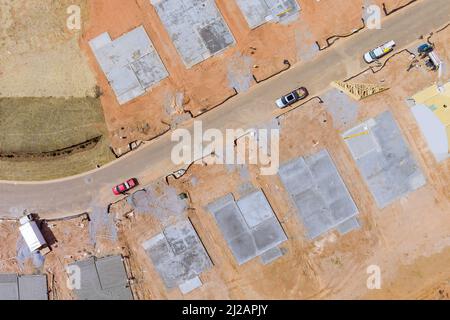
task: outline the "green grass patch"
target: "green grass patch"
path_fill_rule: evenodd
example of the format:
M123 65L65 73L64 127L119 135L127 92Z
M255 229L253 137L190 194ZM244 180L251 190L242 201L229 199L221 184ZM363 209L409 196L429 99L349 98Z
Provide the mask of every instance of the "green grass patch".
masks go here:
M29 161L25 160L0 160L0 180L21 181L40 181L51 180L75 175L95 169L99 165L103 165L113 161L115 157L110 150L108 141L102 138L98 144L94 148L66 156L53 158L45 158L41 160L34 159Z
M106 131L102 108L99 99L89 98L0 98L0 153L32 153L47 152L61 149L81 143L100 135L104 135Z
M86 98L0 98L0 154L34 154L29 158L22 156L9 159L4 158L0 160L0 180L35 181L54 179L70 176L94 169L99 165L103 165L116 159L109 147L109 141L102 108L99 99L87 97ZM99 142L85 149L81 149L69 154L49 157L48 153L84 143L97 137L101 137ZM39 158L39 153L48 155Z

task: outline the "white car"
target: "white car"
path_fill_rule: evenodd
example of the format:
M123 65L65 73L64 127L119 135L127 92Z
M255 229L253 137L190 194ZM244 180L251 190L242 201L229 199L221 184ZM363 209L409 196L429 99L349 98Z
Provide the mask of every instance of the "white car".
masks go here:
M394 48L396 44L393 40L390 41L368 52L364 55L364 60L369 64L382 57L391 52Z

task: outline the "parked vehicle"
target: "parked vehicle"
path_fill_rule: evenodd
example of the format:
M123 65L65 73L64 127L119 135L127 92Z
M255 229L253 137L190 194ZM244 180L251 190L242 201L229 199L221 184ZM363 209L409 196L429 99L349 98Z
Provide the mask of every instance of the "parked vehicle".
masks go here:
M139 184L137 179L136 178L132 178L123 183L116 186L112 189L114 194L117 195L121 195L134 188Z
M20 218L19 222L20 222L19 230L29 249L31 253L35 252L39 252L43 257L51 251L51 250L43 236L41 231L36 222L33 215L29 214L24 216Z
M364 55L364 60L369 64L391 52L397 44L392 40L368 52Z
M433 46L427 43L420 45L417 49L419 54L421 58L427 58L428 56L428 60L426 62L426 66L434 70L438 70L441 66L442 62L441 60L436 53Z
M302 88L297 89L286 95L275 101L278 108L284 108L300 100L302 100L306 98L309 94L308 90L304 87L300 87Z
M437 52L431 51L433 52L429 52L428 55L430 61L432 65L432 69L436 70L439 69L442 63L441 59L440 59L436 53Z
M431 44L426 43L421 45L418 48L418 53L423 54L427 54L432 51L433 51L433 46L429 45Z

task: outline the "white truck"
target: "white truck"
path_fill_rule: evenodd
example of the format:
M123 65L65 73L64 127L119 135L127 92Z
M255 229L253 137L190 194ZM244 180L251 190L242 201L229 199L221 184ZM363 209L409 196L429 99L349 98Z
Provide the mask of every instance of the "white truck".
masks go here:
M31 214L22 217L19 221L20 221L20 225L19 229L21 234L27 245L31 253L32 252L40 252L40 254L44 256L50 252L50 249L42 234L42 233L32 215Z
M392 40L388 42L364 54L364 60L369 64L382 57L394 50L396 43Z

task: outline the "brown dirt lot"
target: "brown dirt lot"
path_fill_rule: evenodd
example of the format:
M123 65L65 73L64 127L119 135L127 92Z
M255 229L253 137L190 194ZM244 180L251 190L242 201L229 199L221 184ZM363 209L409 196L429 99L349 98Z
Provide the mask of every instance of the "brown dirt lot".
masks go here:
M67 281L66 266L75 261L83 260L94 255L100 257L115 254L119 254L124 253L107 230L109 227L104 225L100 226L94 233L89 228L89 224L93 223L86 220L85 216L69 219L71 220L46 221L41 229L45 238L52 248L52 252L47 255L43 264L38 264L32 260L30 256L21 252L24 245L18 229L19 223L15 221L0 221L0 241L5 244L0 249L0 273L38 274L45 273L48 279L49 295L50 299L69 300L74 299L73 293L66 285ZM55 243L51 240L56 239Z
M0 138L0 180L33 181L55 179L88 171L115 159L109 148L109 139L99 99L93 99L97 93L95 76L79 46L80 31L69 31L66 26L67 8L71 5L78 5L81 9L83 22L88 15L86 0L70 1L66 0L58 1L45 0L41 1L0 1L0 13L2 26L0 30L0 113L1 119ZM12 153L33 154L70 148L94 137L102 136L101 141L93 147L67 156L47 157L23 157L19 160L4 157Z
M89 3L89 19L85 26L81 46L88 57L92 68L97 75L97 80L103 92L102 100L107 124L112 137L113 147L122 147L133 141L150 139L167 129L167 124L173 124L184 110L196 115L215 106L234 94L232 77L236 78L254 75L259 80L277 73L287 66L282 62L287 59L290 63L311 60L317 51L316 41L322 46L326 45L326 39L331 36L348 34L362 25L362 0L350 2L345 0L325 1L299 1L302 8L299 18L290 23L266 24L253 30L249 28L236 2L222 0L216 1L218 7L236 39L236 45L229 48L224 52L186 70L184 65L150 1L97 0ZM119 106L113 92L88 46L88 41L104 32L108 32L114 39L140 25L144 26L168 71L170 76L157 85L148 93L123 106ZM390 9L405 3L405 1L397 1L389 5ZM245 88L235 88L241 92ZM256 84L253 80L248 84ZM345 14L346 19L340 19ZM184 97L177 100L177 96Z
M19 1L0 1L0 9L2 27L0 31L0 97L78 97L93 96L96 83L94 74L90 69L86 58L81 52L78 42L80 33L70 31L66 28L67 8L71 5L79 5L82 11L88 15L86 9L87 0L68 0L54 1L50 0L34 1L17 0Z
M328 106L313 101L289 113L281 119L281 162L286 161L295 157L311 154L325 148L329 151L360 212L361 229L342 236L333 231L312 242L305 240L303 226L299 221L284 189L277 177L260 177L256 166L232 170L223 166L194 166L180 180L170 180L171 185L181 192L188 192L192 201L188 215L216 266L201 276L205 286L184 297L194 299L224 298L239 299L328 299L345 298L394 299L398 298L415 299L448 299L448 261L450 257L450 216L449 186L450 170L448 162L436 163L425 142L404 100L435 81L437 75L420 66L407 71L412 58L407 54L401 54L390 60L383 70L374 75L370 73L358 77L353 81L376 83L390 86L391 90L359 102L357 116L352 122L339 126L326 111ZM426 186L403 197L384 209L378 209L349 152L340 135L341 131L389 109L394 115L410 148L427 178ZM238 193L239 184L250 181L255 187L263 188L290 240L282 245L286 252L285 256L265 267L256 259L238 267L213 218L204 208L211 201L230 192ZM142 273L139 283L142 287L143 297L157 299L176 299L182 297L177 290L167 292L140 245L142 241L160 232L161 228L153 219L136 215L130 225L120 231L138 264L134 267ZM382 271L382 289L373 291L366 289L367 267L373 264L379 265ZM449 35L448 30L435 35L438 52L444 55ZM296 277L291 275L296 269Z
M378 5L383 8L383 4L388 13L392 12L393 11L402 6L404 6L410 3L414 2L414 0L412 1L410 0L392 0L388 1L378 0L374 0L373 3Z
M216 165L195 165L179 180L170 180L170 184L180 192L188 192L191 200L189 216L213 261L215 266L201 276L205 286L183 297L177 290L167 292L141 246L141 242L160 232L161 226L157 219L146 216L136 215L119 227L120 236L130 251L142 298L155 299L176 299L180 298L203 299L219 298L244 299L328 299L345 298L394 299L399 298L448 299L448 266L450 238L450 209L448 180L450 175L449 162L437 164L430 153L406 104L405 99L434 81L436 74L421 67L406 71L411 61L408 54L402 54L391 60L383 70L374 75L369 74L359 77L353 81L389 84L391 90L359 102L358 113L351 123L339 126L326 111L328 106L315 102L311 102L281 117L281 163L298 156L312 154L324 148L328 150L360 211L361 229L342 236L332 231L312 242L306 241L303 227L278 177L261 177L256 166L234 169ZM384 209L378 209L349 152L340 135L341 131L389 109L394 115L406 140L427 178L427 186L403 197ZM256 188L262 188L289 238L282 246L287 254L267 267L255 259L241 266L237 265L213 218L204 208L208 203L230 192L239 194L239 185L250 181ZM382 289L373 291L366 289L367 267L373 264L379 265L382 271ZM436 36L442 41L449 38L447 33ZM296 277L291 275L296 269ZM123 211L131 210L128 206Z
M317 51L316 40L323 46L326 38L338 34L346 34L359 27L361 15L361 1L324 1L318 2L300 1L302 9L300 18L288 24L266 24L254 30L249 29L236 3L232 1L217 1L218 6L236 38L237 44L224 52L188 70L184 66L158 16L149 1L86 0L52 2L48 1L20 1L0 3L3 27L0 36L0 96L5 97L82 97L97 95L96 81L104 92L101 99L111 142L105 135L101 147L82 154L80 163L71 159L74 170L66 172L58 159L45 162L34 159L25 166L23 161L18 165L9 161L2 164L2 172L17 172L3 176L3 179L32 180L44 180L67 176L91 169L115 158L103 147L126 147L131 141L151 139L183 119L183 114L188 111L196 115L217 105L235 93L234 86L242 92L255 83L250 76L263 79L285 68L284 59L294 63L312 59ZM86 41L107 30L115 38L141 24L145 27L171 75L149 93L120 108ZM83 32L71 31L66 29L67 7L74 4L80 6L82 14ZM40 141L34 137L16 141L18 145L34 143L41 145L47 141ZM69 136L66 140L81 142L76 136ZM392 8L406 1L390 2ZM348 19L339 19L344 10ZM243 78L247 79L241 87L237 84ZM57 122L66 123L71 121L70 117ZM50 129L43 123L42 132Z
M43 270L50 275L51 284L57 298L73 298L64 286L65 280L63 265L93 254L101 255L120 252L129 256L131 271L135 279L133 289L138 299L276 299L395 298L448 299L448 272L450 236L449 221L450 204L448 200L450 171L447 163L439 164L435 163L403 100L432 82L435 75L419 68L406 72L410 59L408 55L399 55L376 75L364 76L357 80L375 82L383 81L391 86L391 90L360 102L356 122L360 122L385 110L393 112L405 137L427 178L427 185L397 201L383 210L377 208L340 135L344 127L338 127L326 110L328 106L312 101L281 118L281 161L285 162L295 157L314 153L324 148L328 150L359 209L362 228L344 236L332 231L312 242L305 240L303 227L278 177L260 176L258 166L238 168L215 165L195 165L179 180L168 180L178 192L188 192L191 200L188 216L191 220L214 263L214 267L201 275L204 286L183 297L177 290L167 291L141 246L143 241L161 232L163 225L154 215L125 215L132 209L123 201L114 205L111 214L115 217L119 232L117 241L112 241L106 229L99 229L96 235L97 243L93 245L86 223L81 218L62 222L48 222L58 243L46 260ZM282 246L286 253L283 257L264 267L257 258L241 266L237 265L213 218L204 208L211 201L230 192L238 193L239 185L250 181L255 187L263 189L289 239ZM17 238L17 223L1 222L2 240L10 245L1 248L2 271L16 272L20 269L15 259ZM372 264L380 265L382 272L382 290L371 291L366 288L366 268ZM36 271L28 264L24 272Z
M110 219L114 218L118 233L117 240L111 236L111 225L96 226L95 218L90 223L96 231L94 235L90 234L87 221L80 218L67 221L48 222L50 230L58 241L42 267L37 268L28 260L22 267L17 257L19 238L16 222L0 221L0 239L5 245L0 248L0 272L45 272L49 275L52 298L73 299L71 292L66 289L64 264L93 255L101 256L119 252L128 256L134 280L133 289L138 299L304 299L397 298L448 299L450 274L448 267L450 256L450 185L450 162L437 163L430 152L404 100L436 81L436 74L419 67L406 71L411 62L409 54L401 54L390 60L384 69L376 74L365 73L353 81L387 84L391 90L359 102L356 116L350 121L340 126L327 110L329 106L312 101L281 117L281 161L312 154L326 147L332 157L360 212L361 229L342 236L332 231L312 242L306 240L303 227L285 190L277 176L260 176L258 167L194 166L179 180L169 180L178 193L188 192L191 200L188 214L215 266L201 276L204 286L183 297L178 290L167 291L141 246L141 242L161 232L163 225L154 215L130 214L130 207L123 201L113 206ZM405 138L427 179L427 185L409 194L382 210L378 209L340 134L344 130L386 110L392 112ZM230 192L237 193L241 184L250 181L253 186L263 189L289 239L282 246L287 254L266 267L255 259L241 266L237 265L212 216L204 209L208 203ZM202 92L190 93L189 89L181 90L189 77L196 78L195 72L206 72L203 66L218 67L228 54L240 52L235 47L220 56L210 59L197 67L202 70L183 70L180 61L168 66L169 70L177 70L179 77L165 81L151 93L119 109L90 52L90 63L95 69L104 92L102 100L110 132L133 121L133 117L151 114L149 107L156 105L165 90L173 95L178 89L190 97ZM88 40L97 33L108 31L115 37L146 21L144 24L164 60L175 49L160 39L165 37L148 27L153 23L147 10L130 9L119 11L122 2L115 0L108 3L99 1L91 5L91 12L103 12L103 17L96 22L92 19L82 41ZM366 288L366 268L373 264L380 265L382 272L382 290L371 291ZM432 37L441 56L450 59L448 46L450 31L446 30ZM261 27L266 29L291 28L279 25ZM225 5L223 1L218 5L232 11L234 5ZM109 21L115 11L117 17ZM138 1L143 8L148 4ZM319 38L311 37L311 43ZM88 50L84 41L83 50Z

